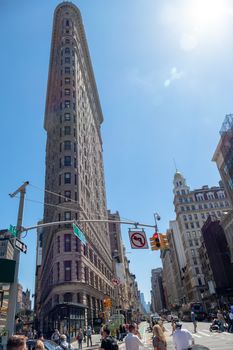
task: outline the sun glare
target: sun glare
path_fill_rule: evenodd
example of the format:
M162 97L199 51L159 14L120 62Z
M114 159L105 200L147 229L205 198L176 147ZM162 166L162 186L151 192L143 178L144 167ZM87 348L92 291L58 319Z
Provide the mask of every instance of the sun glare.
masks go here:
M227 1L223 0L194 0L189 8L188 13L189 11L188 17L191 23L197 31L202 31L207 29L213 29L220 26L224 24L224 20L226 19L226 15L230 14L231 10L227 6Z

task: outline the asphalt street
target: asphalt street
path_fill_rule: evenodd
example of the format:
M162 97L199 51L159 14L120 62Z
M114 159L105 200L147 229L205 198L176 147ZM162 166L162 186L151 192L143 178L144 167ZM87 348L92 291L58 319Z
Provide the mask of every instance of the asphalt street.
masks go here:
M199 322L197 328L197 333L193 333L193 324L190 322L183 322L183 328L188 329L192 334L194 339L195 345L193 349L200 350L204 349L215 350L233 350L233 333L229 333L225 332L222 333L212 332L209 331L210 323L208 322ZM143 350L152 350L152 333L145 332L148 326L147 322L140 323L140 331L144 345ZM168 350L174 350L175 348L173 344L171 333L171 323L166 322L164 325L166 329L166 336L168 344ZM120 346L120 350L124 350L125 348L124 343ZM204 348L200 347L204 345Z

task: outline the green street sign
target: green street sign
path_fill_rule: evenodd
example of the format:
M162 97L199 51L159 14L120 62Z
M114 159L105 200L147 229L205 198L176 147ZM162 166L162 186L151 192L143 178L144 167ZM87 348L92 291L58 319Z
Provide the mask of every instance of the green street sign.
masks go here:
M16 226L10 225L8 230L13 236L17 237L17 231Z
M83 244L86 245L87 242L84 234L73 222L72 227L73 225L73 230L74 234L78 237Z

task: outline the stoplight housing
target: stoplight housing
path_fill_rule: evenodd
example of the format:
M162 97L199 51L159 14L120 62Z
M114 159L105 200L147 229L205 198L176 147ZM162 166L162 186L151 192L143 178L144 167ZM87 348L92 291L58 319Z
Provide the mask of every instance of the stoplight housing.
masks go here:
M168 242L167 235L165 234L160 234L161 250L164 250L169 248L169 244Z
M160 250L161 245L160 241L160 237L158 236L160 236L158 232L155 232L153 236L150 238L151 248L153 250Z

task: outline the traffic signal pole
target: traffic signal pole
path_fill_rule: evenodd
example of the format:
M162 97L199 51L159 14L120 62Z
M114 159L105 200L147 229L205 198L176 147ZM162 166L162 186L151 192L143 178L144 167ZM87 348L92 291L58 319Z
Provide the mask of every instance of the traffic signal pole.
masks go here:
M15 323L16 303L17 299L18 281L19 264L20 256L20 252L18 249L14 249L14 258L12 258L16 261L15 268L14 278L14 282L10 284L9 297L8 305L7 320L7 325L8 337L12 335L14 332ZM20 194L20 198L18 211L17 224L17 237L20 241L21 237L21 232L23 216L24 202L25 195L26 191L26 186L30 184L29 183L28 181L21 186L13 193L9 194L11 198L15 197L19 192Z

